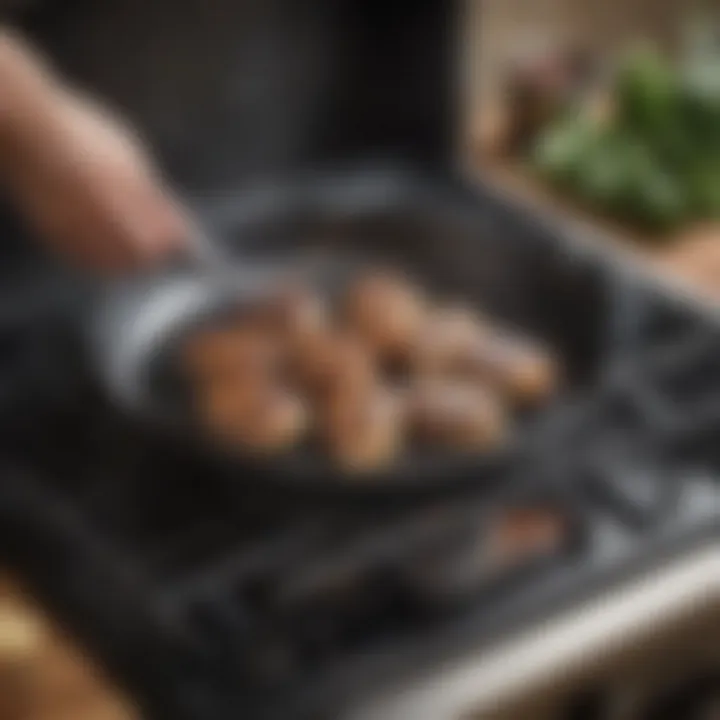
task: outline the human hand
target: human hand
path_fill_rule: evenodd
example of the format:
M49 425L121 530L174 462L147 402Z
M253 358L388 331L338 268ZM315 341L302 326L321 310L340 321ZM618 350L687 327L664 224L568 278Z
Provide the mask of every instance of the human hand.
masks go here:
M178 249L186 238L188 225L183 209L163 183L138 139L117 119L84 99L63 91L56 93L42 105L46 112L31 112L15 133L6 184L28 223L51 248L78 265L102 273L125 272L159 262Z

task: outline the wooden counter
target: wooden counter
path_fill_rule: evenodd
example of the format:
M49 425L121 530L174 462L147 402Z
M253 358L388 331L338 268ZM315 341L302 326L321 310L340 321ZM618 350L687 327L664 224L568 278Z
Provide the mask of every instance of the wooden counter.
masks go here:
M554 192L533 177L526 167L517 162L474 154L481 175L492 184L532 207L551 212L559 219L575 222L590 229L611 246L646 265L672 283L713 302L720 301L720 221L703 223L688 227L670 237L655 237L646 235L605 217L594 215L579 207L570 199Z
M7 578L0 577L0 720L132 720L138 716L103 677L100 673L60 631L50 623L27 596Z

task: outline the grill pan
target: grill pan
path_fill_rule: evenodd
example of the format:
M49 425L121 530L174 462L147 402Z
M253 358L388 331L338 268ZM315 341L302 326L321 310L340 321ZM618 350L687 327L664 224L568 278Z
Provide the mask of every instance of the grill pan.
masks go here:
M439 298L475 305L502 321L544 341L557 352L566 372L566 387L550 404L563 405L569 393L591 378L600 340L584 330L591 325L572 314L598 305L593 294L604 291L599 278L587 278L588 283L566 285L558 261L575 262L566 255L537 254L532 247L517 247L493 231L493 217L463 203L459 195L407 172L356 171L348 174L324 174L266 186L207 204L202 215L216 236L229 238L245 298L259 297L283 277L300 277L331 292L344 286L344 279L364 266L400 268ZM145 277L110 288L91 324L91 347L102 382L116 405L148 425L149 430L173 434L213 462L226 468L232 483L260 482L340 493L385 493L440 490L497 479L519 456L536 426L542 425L543 411L519 419L506 446L483 455L410 448L388 469L365 475L345 474L318 450L302 448L274 458L256 458L224 448L206 439L194 422L178 366L179 345L188 332L223 315L238 302L208 278L177 269L162 276ZM553 270L544 275L543 265Z

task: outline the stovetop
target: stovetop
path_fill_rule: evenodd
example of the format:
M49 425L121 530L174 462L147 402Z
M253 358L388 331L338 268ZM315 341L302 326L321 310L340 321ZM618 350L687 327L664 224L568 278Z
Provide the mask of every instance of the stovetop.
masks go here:
M434 662L463 646L483 644L568 605L612 579L678 551L717 530L720 513L719 459L713 436L720 421L720 381L712 367L720 351L720 334L700 324L675 323L669 337L609 369L597 387L550 412L523 459L491 485L410 502L307 497L220 473L172 443L123 418L103 400L84 361L75 330L83 293L68 294L66 284L49 282L0 306L0 345L2 349L2 458L8 481L0 484L0 525L8 562L17 565L38 593L154 717L198 718L234 716L240 709L257 718L328 716L355 695ZM521 554L515 562L497 562L494 528L534 515L551 519L551 551Z

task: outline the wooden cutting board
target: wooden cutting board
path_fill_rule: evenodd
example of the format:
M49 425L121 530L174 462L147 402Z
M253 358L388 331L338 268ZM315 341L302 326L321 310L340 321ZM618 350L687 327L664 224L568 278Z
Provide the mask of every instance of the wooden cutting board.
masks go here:
M476 154L476 163L479 173L489 182L532 206L552 211L557 217L573 221L598 232L608 244L613 245L619 250L634 256L671 282L679 281L684 288L713 301L720 300L720 222L707 222L687 227L671 237L660 238L645 235L610 219L592 214L574 204L571 199L554 192L540 182L520 163Z
M102 675L99 669L53 624L21 589L8 578L0 576L0 720L132 720L139 716Z
M668 237L657 237L634 230L626 225L583 208L565 195L554 191L536 177L522 161L508 157L505 151L508 123L508 109L502 105L492 105L475 116L469 126L465 141L465 152L470 168L492 185L523 202L540 210L550 211L557 219L572 221L593 231L606 242L624 253L635 257L672 283L679 282L683 289L713 302L720 301L720 221L704 222L689 226Z

